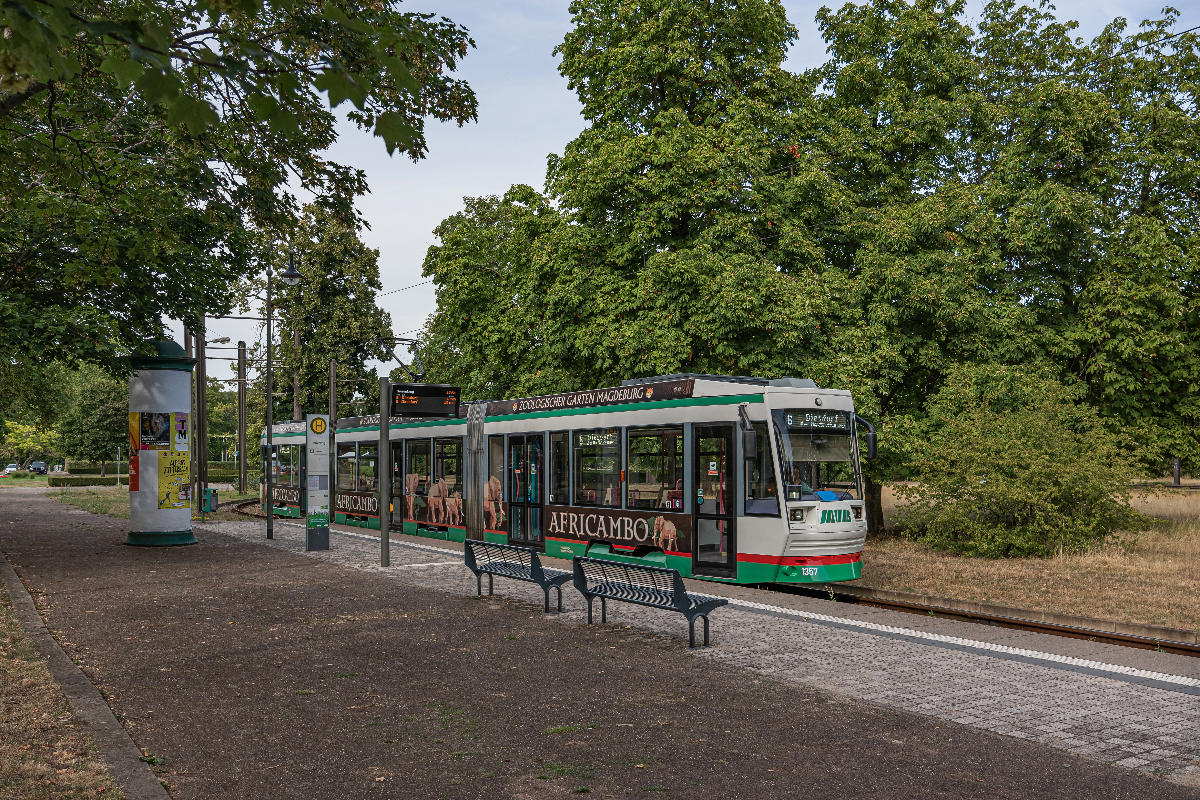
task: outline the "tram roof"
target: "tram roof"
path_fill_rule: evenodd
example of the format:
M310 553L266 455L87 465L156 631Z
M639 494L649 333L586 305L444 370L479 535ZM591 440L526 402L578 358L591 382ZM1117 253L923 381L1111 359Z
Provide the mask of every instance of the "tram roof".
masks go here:
M697 373L676 373L623 380L620 386L502 400L479 400L460 404L458 420L465 421L468 407L482 403L486 406L486 417L494 417L566 408L599 408L632 402L736 394L738 386L753 387L759 391L772 388L820 389L815 381L806 378L786 377L776 379ZM337 429L379 425L379 415L340 418L336 424ZM275 426L274 433L303 433L305 423L284 423ZM429 420L403 417L391 417L391 424L425 422ZM442 425L453 421L443 420Z
M678 373L674 374L629 379L622 381L621 386L632 386L650 383L690 379L695 380L735 383L759 386L795 388L819 388L816 382L808 378L785 377L777 379L770 379L746 376L737 376L695 373Z

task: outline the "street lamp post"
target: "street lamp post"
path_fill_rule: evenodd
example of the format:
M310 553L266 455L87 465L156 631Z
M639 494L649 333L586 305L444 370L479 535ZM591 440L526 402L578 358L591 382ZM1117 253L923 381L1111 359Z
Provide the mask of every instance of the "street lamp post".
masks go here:
M267 507L266 538L273 539L273 514L274 502L271 477L274 471L273 432L273 395L272 350L273 337L272 320L272 271L268 263L266 287L266 411L265 415L266 433L267 461L265 475L266 503ZM292 251L289 249L289 267L279 278L287 285L297 285L303 276L295 269Z

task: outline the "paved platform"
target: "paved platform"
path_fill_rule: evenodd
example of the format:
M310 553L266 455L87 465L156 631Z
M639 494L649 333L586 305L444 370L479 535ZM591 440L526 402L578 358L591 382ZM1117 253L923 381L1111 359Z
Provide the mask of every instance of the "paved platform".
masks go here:
M1046 743L1052 735L1002 736L948 716L983 695L1018 692L1008 706L1053 706L1037 684L1049 670L1065 693L1102 686L1146 718L1172 711L1137 705L1139 696L1197 701L1196 695L980 653L979 648L939 639L936 629L883 630L875 611L773 594L758 609L736 589L739 606L714 613L714 649L687 651L685 623L678 615L613 604L610 626L584 625L578 596L566 591L569 613L544 617L536 588L501 580L497 597L479 599L454 547L396 538L391 569L377 567L378 541L337 533L330 553L302 554L300 528L281 524L269 547L260 523L230 523L198 530L200 545L180 548L124 548L125 523L64 507L38 494L0 492L0 552L14 565L60 644L98 688L175 798L543 798L548 797L819 798L1195 798L1200 792L1184 783L1193 773L1115 766ZM935 690L947 708L918 710L903 694L929 698ZM1122 709L1109 708L1110 739L1123 732ZM1171 744L1170 754L1194 747L1194 727ZM1012 718L1022 732L1037 714L1025 708ZM961 684L938 667L955 658ZM1024 684L1002 670L1028 669ZM1076 698L1064 693L1060 705L1071 710Z
M1186 785L1200 787L1200 659L1184 656L830 601L704 581L686 581L690 590L730 598L730 605L713 613L715 647L695 654L781 679L1012 737L1034 741L1118 767L1144 771ZM461 545L393 534L390 572L417 586L475 594L475 578L461 566ZM378 536L345 529L334 532L330 552L305 555L373 571L380 570ZM609 623L629 625L686 640L686 624L680 615L615 602L609 606ZM277 522L274 546L303 553L303 528L293 522ZM540 605L540 589L534 585L496 579L501 595ZM586 604L576 591L564 591L564 614L555 618L567 625L586 621ZM247 521L212 528L252 541L262 539L262 523ZM569 569L569 562L546 558L546 564Z

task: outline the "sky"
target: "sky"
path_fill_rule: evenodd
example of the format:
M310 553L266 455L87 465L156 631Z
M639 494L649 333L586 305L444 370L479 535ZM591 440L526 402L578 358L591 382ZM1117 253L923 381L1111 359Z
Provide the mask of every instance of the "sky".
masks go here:
M360 235L367 245L378 250L383 289L377 303L390 313L395 335L414 335L437 306L433 288L420 273L426 250L438 241L432 230L445 218L463 209L463 198L502 194L513 184L523 183L542 189L547 154L557 153L584 128L578 101L558 71L558 60L551 52L570 28L569 0L405 0L402 10L439 13L468 28L476 46L461 63L456 74L470 84L478 98L478 121L462 127L430 121L426 128L428 155L416 164L405 157L389 158L381 141L347 123L341 126L339 142L327 153L333 160L365 170L371 190L357 205L370 227ZM1078 36L1091 37L1117 16L1125 16L1132 24L1158 16L1164 0L1058 0L1058 18L1079 20ZM823 2L783 0L789 18L799 34L789 53L787 67L798 72L823 62L826 51L813 19ZM208 340L223 337L253 341L259 335L255 323L215 320L208 322ZM1174 0L1181 13L1178 29L1200 24L1200 0ZM229 377L231 362L212 361L207 368L211 377ZM981 0L968 0L967 21L972 22L984 4ZM177 341L182 342L182 330L177 322L170 327ZM211 356L233 356L233 352L212 350Z

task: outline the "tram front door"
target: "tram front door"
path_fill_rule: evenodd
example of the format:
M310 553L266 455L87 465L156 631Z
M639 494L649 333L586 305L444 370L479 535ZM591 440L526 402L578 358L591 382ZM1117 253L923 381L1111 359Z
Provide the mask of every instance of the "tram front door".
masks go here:
M734 468L734 428L732 424L698 425L694 426L694 477L695 497L693 523L693 574L727 577L736 577L736 515L734 487L737 472Z
M542 549L543 539L542 477L543 473L543 434L509 435L508 458L510 489L509 539L511 543Z

